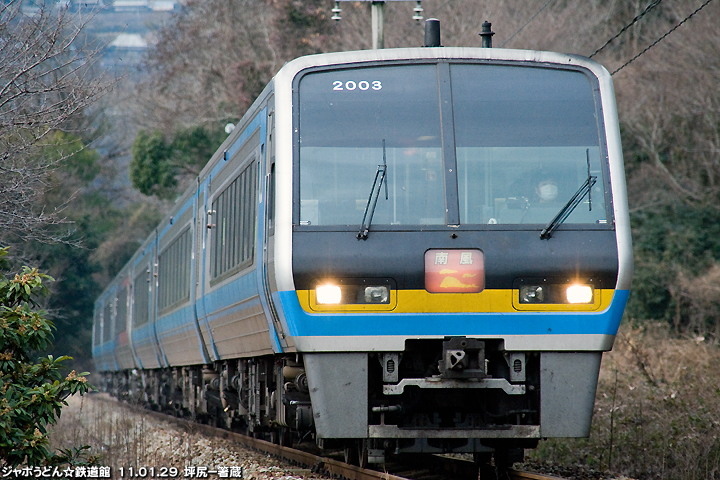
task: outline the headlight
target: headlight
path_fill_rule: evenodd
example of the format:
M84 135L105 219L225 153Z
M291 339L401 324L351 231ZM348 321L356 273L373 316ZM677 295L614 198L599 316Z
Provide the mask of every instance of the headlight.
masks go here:
M341 303L342 297L342 292L340 287L336 285L321 285L316 288L316 302L319 304L337 304Z
M364 288L364 294L365 302L375 304L389 303L390 292L388 286L369 286Z
M516 290L514 302L518 305L530 308L537 306L594 304L598 299L592 279L583 279L579 280L567 278L522 278L516 279L513 286Z
M341 279L324 280L315 289L315 303L318 305L390 305L391 301L391 293L394 287L394 282L389 279Z
M520 303L542 303L545 297L543 287L538 285L529 285L527 286L522 286L520 289Z
M584 303L592 303L593 299L593 290L591 286L585 285L572 285L566 288L566 297L568 302L573 304Z

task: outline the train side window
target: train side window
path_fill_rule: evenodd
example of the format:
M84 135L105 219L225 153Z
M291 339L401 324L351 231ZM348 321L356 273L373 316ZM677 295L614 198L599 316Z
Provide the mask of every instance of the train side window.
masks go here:
M149 303L149 290L148 273L143 269L134 279L134 285L133 322L134 327L139 327L148 323L149 317L148 313Z
M127 286L123 285L120 289L117 299L117 304L115 326L115 334L117 335L125 332L127 324L127 309L128 297Z
M101 324L102 315L101 314L101 310L96 309L95 313L94 324L94 343L96 346L101 344L102 335Z
M270 170L267 201L268 201L268 229L271 235L274 231L275 221L276 186L275 163L272 163Z
M102 331L103 333L102 337L103 343L110 342L112 335L112 327L111 323L112 317L112 299L109 299L105 305L103 311L103 327Z
M214 212L211 260L211 279L217 279L251 265L254 259L254 248L257 202L257 162L253 161L220 193L216 196L211 206Z
M188 227L175 239L169 245L160 255L159 259L158 286L158 307L161 311L182 302L189 300L190 294L190 289L191 243L191 229Z

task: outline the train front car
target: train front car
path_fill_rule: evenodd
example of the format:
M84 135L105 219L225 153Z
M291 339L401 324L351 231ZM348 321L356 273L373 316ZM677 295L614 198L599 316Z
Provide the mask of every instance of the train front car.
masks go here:
M299 59L287 65L275 79L277 119L277 223L275 252L278 301L307 373L316 437L365 446L375 460L390 452L465 452L507 454L536 445L538 438L588 436L602 352L611 349L628 296L632 261L623 164L613 87L607 70L586 58L556 53L495 49L429 48L331 54ZM310 423L308 407L298 407L297 425Z

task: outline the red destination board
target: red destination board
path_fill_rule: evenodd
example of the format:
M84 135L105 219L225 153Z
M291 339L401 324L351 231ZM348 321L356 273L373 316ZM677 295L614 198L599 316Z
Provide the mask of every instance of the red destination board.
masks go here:
M484 289L484 256L482 251L477 249L432 249L425 252L425 287L428 292L435 293L478 293Z

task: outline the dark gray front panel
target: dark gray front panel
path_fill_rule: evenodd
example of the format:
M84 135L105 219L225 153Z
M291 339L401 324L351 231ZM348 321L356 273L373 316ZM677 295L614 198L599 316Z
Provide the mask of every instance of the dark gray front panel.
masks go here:
M316 431L319 438L368 438L368 355L363 353L341 354L305 354L304 359L309 385Z
M541 437L589 437L602 353L598 352L550 352L541 354Z

